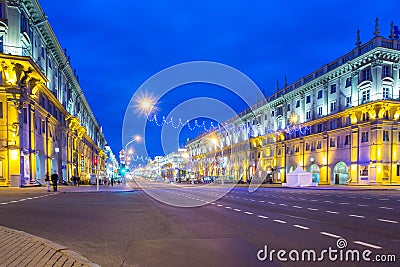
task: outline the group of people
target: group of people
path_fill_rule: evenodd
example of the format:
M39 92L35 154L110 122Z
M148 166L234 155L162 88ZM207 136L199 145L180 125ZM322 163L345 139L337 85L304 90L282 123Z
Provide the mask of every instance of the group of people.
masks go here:
M75 186L79 186L80 184L80 177L73 176L72 179L72 185Z
M47 171L46 175L45 180L47 184L47 191L50 192L50 180L53 186L53 191L56 192L57 190L57 186L59 178L58 174L57 173L55 169L52 175L51 173L51 177Z

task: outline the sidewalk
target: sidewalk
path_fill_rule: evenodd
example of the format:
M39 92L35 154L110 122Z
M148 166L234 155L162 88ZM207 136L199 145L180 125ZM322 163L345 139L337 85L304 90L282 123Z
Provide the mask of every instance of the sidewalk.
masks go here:
M334 190L355 191L376 190L399 190L400 192L400 185L320 185L313 187L309 186L301 187L284 187L280 184L263 184L259 186L261 187L259 188L273 188L292 189L296 189L317 190ZM236 187L247 187L250 185L246 184L237 184Z
M64 246L39 237L37 237L27 233L0 226L0 266L27 266L31 267L40 266L75 266L88 266L97 267L98 265L89 261L89 260Z
M71 193L80 192L84 193L91 192L129 192L135 189L130 186L128 182L122 189L122 184L115 184L114 186L108 185L99 185L99 191L97 191L97 185L82 185L78 186L66 185L58 185L57 188L59 193ZM45 184L41 186L29 187L0 187L0 191L2 190L13 191L11 190L22 192L24 191L47 192ZM53 192L53 186L50 187L51 192Z

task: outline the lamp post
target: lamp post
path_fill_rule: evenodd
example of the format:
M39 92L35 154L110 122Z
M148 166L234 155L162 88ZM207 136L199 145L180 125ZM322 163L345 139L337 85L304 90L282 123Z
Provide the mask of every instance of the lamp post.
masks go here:
M222 174L223 170L223 163L224 157L223 153L222 142L221 143L220 141L221 145L218 144L218 140L216 138L212 138L211 140L214 144L216 148L217 147L221 149L221 161L220 165L221 171L221 180L222 180L221 184L224 185L224 181L223 172Z

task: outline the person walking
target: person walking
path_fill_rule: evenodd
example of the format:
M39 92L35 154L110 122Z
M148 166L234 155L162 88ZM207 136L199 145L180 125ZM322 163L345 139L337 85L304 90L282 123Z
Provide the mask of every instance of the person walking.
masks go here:
M46 172L45 179L45 180L47 187L47 191L50 192L50 176L48 172Z
M57 185L59 177L55 169L52 175L51 174L51 179L53 186L53 191L56 192L57 190Z

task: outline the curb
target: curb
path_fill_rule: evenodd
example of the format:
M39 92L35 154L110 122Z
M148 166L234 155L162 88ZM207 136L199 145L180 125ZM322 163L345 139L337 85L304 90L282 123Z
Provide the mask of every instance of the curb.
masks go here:
M71 259L84 266L93 267L101 267L101 266L88 260L88 259L77 253L67 248L67 247L49 240L36 236L33 235L22 231L16 230L2 226L0 226L0 232L9 233L27 238L34 242L54 250L56 252L58 252L65 255L69 259Z

